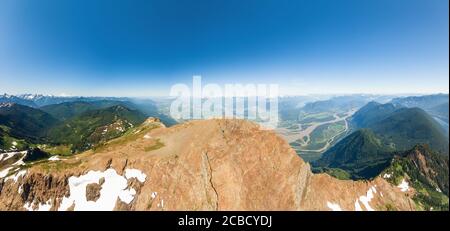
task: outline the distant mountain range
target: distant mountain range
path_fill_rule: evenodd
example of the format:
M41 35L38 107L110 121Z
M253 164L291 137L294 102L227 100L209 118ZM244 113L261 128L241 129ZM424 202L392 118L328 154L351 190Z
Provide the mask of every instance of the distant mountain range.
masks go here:
M426 111L434 117L438 119L438 120L446 129L448 134L449 112L449 94L434 94L436 95L417 96L394 98L391 103L398 106L409 107L409 108L416 107L420 108Z
M79 108L67 108L67 110L83 110L81 105L76 106L69 104L64 104L56 109L52 109L53 105L75 102L82 103L92 103L95 108L104 107L108 105L115 105L120 102L124 105L130 108L139 110L149 117L158 117L168 126L178 123L168 115L159 111L158 107L156 102L150 99L144 99L125 97L93 97L71 96L59 96L36 94L28 94L14 95L4 94L0 96L0 103L14 103L35 108L40 108L46 110L62 110L61 107L70 105L70 107L81 107ZM102 101L104 105L102 106Z
M415 96L405 97L401 97L395 98L391 100L391 103L395 105L399 105L405 107L418 107L423 109L426 110L430 109L442 104L450 102L449 101L449 95L447 94L433 94L435 95Z
M374 101L382 103L386 103L392 100L396 96L388 95L354 94L350 95L338 96L301 96L281 97L279 100L279 111L282 120L288 120L290 121L299 120L299 114L304 113L309 113L332 112L338 113L360 108L369 102Z

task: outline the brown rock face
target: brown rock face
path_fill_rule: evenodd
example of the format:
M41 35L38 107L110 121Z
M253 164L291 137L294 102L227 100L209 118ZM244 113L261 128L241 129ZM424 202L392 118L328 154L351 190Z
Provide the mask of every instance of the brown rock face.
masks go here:
M97 201L100 197L101 196L100 192L101 188L101 184L93 183L86 185L86 199L89 201Z
M147 120L144 124L128 135L109 142L107 146L63 160L37 164L30 168L24 176L20 176L16 183L12 180L0 181L0 210L22 210L27 203L34 203L33 209L46 207L41 204L49 202L52 210L66 208L78 210L99 209L98 207L82 207L83 200L89 200L93 203L113 203L111 207L117 210L333 210L384 210L392 208L400 210L414 210L413 203L407 195L380 177L370 182L341 181L324 174L315 175L311 173L309 165L303 161L287 143L271 131L263 130L256 124L241 120L211 120L193 121L168 128L159 125L158 120ZM118 190L118 194L110 201L106 199L108 195L100 195L100 187L110 187ZM72 201L66 198L75 198L76 188L87 181L82 198ZM105 178L102 185L93 183L98 181L97 176ZM17 193L19 187L22 187L21 193ZM88 177L95 178L91 183Z

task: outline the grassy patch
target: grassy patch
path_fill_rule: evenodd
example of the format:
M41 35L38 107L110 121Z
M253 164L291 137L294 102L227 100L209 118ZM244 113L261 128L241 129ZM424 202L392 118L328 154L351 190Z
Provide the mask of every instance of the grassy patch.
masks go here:
M314 173L325 173L331 176L341 180L348 180L352 179L352 177L350 173L342 169L336 168L323 168L317 167L319 168L314 168L312 169Z
M59 171L63 170L68 169L79 166L82 163L81 160L77 160L79 161L68 163L70 162L60 161L50 162L48 161L41 163L40 167L46 171L47 172Z
M159 149L165 146L164 143L161 142L160 139L157 139L155 144L152 145L144 148L144 151L147 152L148 152Z
M159 127L159 125L153 124L150 125L143 128L137 128L128 130L124 135L118 138L112 140L108 142L99 144L92 149L94 153L103 152L107 150L108 148L112 148L118 146L122 146L122 145L140 138L145 134L149 132L154 129Z
M49 153L53 155L67 156L71 156L73 154L71 150L71 145L58 145L54 146L46 145L37 146L44 151Z
M389 203L385 205L385 209L388 211L397 211L397 208L392 204Z

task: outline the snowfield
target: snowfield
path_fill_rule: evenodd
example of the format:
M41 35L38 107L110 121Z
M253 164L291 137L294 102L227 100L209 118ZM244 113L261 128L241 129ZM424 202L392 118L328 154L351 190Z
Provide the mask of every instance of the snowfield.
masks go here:
M139 170L133 169L125 169L125 177L118 175L114 169L109 169L103 172L101 171L90 171L86 174L77 177L73 176L69 178L70 197L64 197L58 209L59 211L64 211L74 205L74 211L110 211L114 209L117 199L119 199L126 204L130 204L136 194L135 188L128 189L128 183L127 179L135 178L141 182L145 182L146 175ZM101 178L104 178L105 182L101 185L100 196L96 201L87 201L86 196L86 188L88 184L99 183Z

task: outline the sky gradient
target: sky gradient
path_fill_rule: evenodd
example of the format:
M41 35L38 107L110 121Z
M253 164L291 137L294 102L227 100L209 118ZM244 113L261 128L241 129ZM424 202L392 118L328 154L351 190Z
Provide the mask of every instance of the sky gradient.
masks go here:
M151 96L168 94L172 85L178 83L191 84L193 75L201 75L205 83L254 83L279 84L281 93L285 95L344 93L448 93L449 75L449 10L448 0L312 0L308 1L222 0L187 1L162 0L158 1L144 0L67 0L1 0L0 5L0 94L4 92L12 94L27 93L58 94L97 96Z

